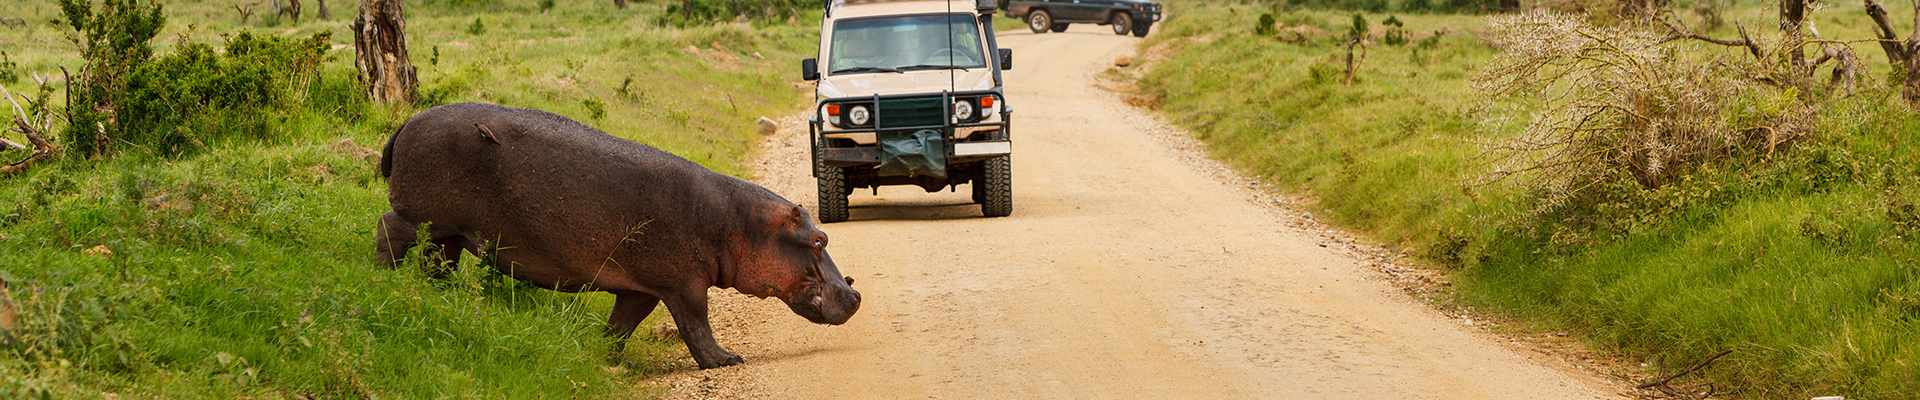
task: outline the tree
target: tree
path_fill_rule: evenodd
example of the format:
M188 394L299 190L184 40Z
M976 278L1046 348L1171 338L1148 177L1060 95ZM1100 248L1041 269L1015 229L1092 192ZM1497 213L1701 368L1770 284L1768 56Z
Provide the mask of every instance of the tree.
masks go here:
M405 27L401 0L361 0L359 15L352 25L355 34L356 64L371 99L377 102L413 102L416 97L418 82L415 67L410 63L404 31Z

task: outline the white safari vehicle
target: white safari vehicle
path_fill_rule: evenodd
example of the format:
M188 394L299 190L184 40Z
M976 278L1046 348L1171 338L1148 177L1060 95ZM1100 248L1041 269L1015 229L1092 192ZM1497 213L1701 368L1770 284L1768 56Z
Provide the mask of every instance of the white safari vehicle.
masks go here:
M991 24L996 0L829 0L824 17L818 58L802 60L803 78L816 82L816 108L810 121L814 174L818 181L818 217L821 222L839 222L848 219L848 195L855 189L894 185L916 185L931 193L967 183L986 217L1008 216L1012 211L1009 118L1011 111L1005 101L1001 71L1011 67L1011 51L997 46Z

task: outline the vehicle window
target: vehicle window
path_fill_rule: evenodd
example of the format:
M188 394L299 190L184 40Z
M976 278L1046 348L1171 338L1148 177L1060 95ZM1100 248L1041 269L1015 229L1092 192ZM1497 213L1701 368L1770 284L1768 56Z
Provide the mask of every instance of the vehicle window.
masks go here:
M976 22L970 14L939 14L931 15L893 16L835 21L828 66L829 74L860 73L915 69L979 68L986 65Z

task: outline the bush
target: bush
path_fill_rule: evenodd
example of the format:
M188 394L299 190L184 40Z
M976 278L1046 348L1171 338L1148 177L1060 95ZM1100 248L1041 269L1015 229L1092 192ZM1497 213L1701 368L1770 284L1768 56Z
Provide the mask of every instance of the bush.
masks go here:
M97 12L88 0L61 0L67 25L80 33L74 37L87 64L76 80L78 88L71 94L72 120L63 136L71 150L90 156L108 156L116 143L129 144L147 152L167 156L185 153L229 136L266 137L265 110L282 105L281 94L305 88L329 46L330 32L322 32L301 40L243 33L229 37L224 55L205 43L183 43L174 53L155 57L148 42L164 27L165 17L159 4L135 0L107 0Z
M129 79L117 115L121 138L161 155L178 155L226 137L267 138L266 111L288 104L283 98L286 92L304 84L315 72L329 43L331 33L323 31L303 40L295 40L274 36L258 37L245 32L229 38L224 54L216 53L211 45L191 42L138 68Z
M1256 35L1263 36L1271 36L1277 33L1275 26L1276 21L1272 13L1262 13L1260 16L1255 28Z
M4 52L0 52L0 83L10 83L18 81L19 78L18 65L12 61L10 55Z
M1751 158L1812 129L1811 115L1788 95L1747 84L1738 77L1713 68L1719 60L1687 61L1656 33L1644 29L1595 27L1578 15L1531 13L1491 18L1494 46L1506 50L1472 82L1488 99L1538 110L1520 137L1491 145L1488 160L1495 160L1487 182L1523 174L1540 194L1539 211L1568 205L1569 200L1585 203L1641 198L1644 194L1593 192L1614 189L1627 191L1658 189L1682 180L1700 167ZM1744 107L1746 124L1734 125L1722 113L1724 105L1750 101L1766 107Z
M821 0L680 0L669 5L665 13L659 16L658 22L664 25L684 26L719 21L729 21L738 18L744 18L752 20L765 20L780 19L798 16L802 10L822 8L824 4Z
M97 12L90 0L59 0L64 19L61 23L75 31L71 38L80 51L84 66L75 78L78 87L69 94L69 102L74 105L66 131L61 135L69 150L89 156L103 156L110 151L113 136L120 135L115 126L107 126L107 122L114 120L111 110L120 103L126 81L138 68L152 57L151 41L164 26L166 20L161 4L150 0L105 0Z

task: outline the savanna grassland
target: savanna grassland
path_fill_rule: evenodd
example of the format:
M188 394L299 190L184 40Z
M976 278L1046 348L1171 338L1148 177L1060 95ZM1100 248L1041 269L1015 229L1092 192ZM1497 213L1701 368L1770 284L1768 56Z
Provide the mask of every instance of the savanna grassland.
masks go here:
M67 150L22 172L0 176L0 270L21 313L22 325L0 347L0 398L624 398L656 396L634 384L666 371L693 368L679 341L636 338L609 364L611 341L600 334L612 297L602 294L562 294L532 287L469 264L448 281L428 279L417 268L381 269L372 261L372 226L387 206L375 156L389 133L420 109L453 102L476 101L555 112L618 136L657 146L723 173L740 175L757 139L755 117L779 117L805 104L794 62L815 51L818 14L813 5L759 18L679 19L667 10L683 3L638 1L618 10L611 1L539 0L431 0L406 3L408 44L421 81L419 104L376 104L366 101L353 67L352 1L330 0L331 18L318 19L318 4L309 0L299 19L275 14L260 2L244 22L233 1L162 0L163 21L151 44L151 67L129 66L140 85L128 85L124 108L151 112L95 122L131 126L107 145L79 143L67 121L68 79L88 66L56 0L0 2L0 17L24 19L25 26L0 29L0 80L31 115L51 116L53 140ZM8 164L26 157L26 151L0 152ZM101 154L73 149L107 147Z
M1784 51L1760 63L1739 49L1686 40L1653 44L1645 59L1676 66L1669 75L1697 76L1712 92L1689 119L1710 137L1708 155L1665 166L1654 180L1626 149L1647 148L1644 135L1594 136L1572 144L1572 164L1506 175L1503 168L1544 157L1540 152L1515 151L1516 144L1567 100L1612 87L1543 84L1500 95L1485 89L1505 83L1492 66L1512 65L1514 47L1502 47L1487 18L1429 2L1169 1L1169 20L1141 48L1167 57L1137 81L1142 101L1211 145L1212 154L1303 200L1317 213L1452 271L1458 286L1456 302L1520 317L1545 332L1581 332L1591 344L1648 364L1646 375L1670 375L1725 349L1733 353L1672 385L1734 398L1802 398L1840 394L1852 399L1908 399L1920 392L1920 250L1915 247L1920 180L1913 148L1920 122L1899 95L1903 79L1873 42L1849 41L1866 70L1851 90L1828 80L1834 63L1820 65L1807 86L1775 85L1754 78L1757 65L1782 65ZM1675 3L1669 18L1716 38L1738 37L1736 22L1777 43L1774 2ZM1871 22L1859 3L1828 4L1807 18L1829 40L1869 39ZM1372 38L1350 84L1343 84L1346 50L1356 13L1368 23ZM1589 16L1571 18L1602 29L1641 29L1655 39L1668 34L1664 27L1625 24L1602 7ZM1687 90L1648 84L1646 104L1664 104ZM1404 43L1387 43L1387 18L1403 22ZM1796 134L1756 142L1741 138L1790 129ZM1907 32L1912 15L1894 11L1895 32ZM1543 68L1541 76L1573 70L1570 63ZM1614 108L1672 110L1666 108L1624 103ZM1275 24L1261 28L1263 13Z

